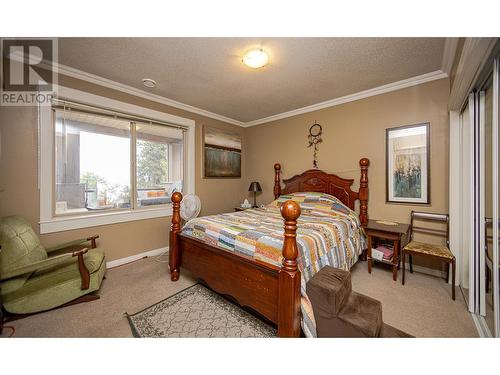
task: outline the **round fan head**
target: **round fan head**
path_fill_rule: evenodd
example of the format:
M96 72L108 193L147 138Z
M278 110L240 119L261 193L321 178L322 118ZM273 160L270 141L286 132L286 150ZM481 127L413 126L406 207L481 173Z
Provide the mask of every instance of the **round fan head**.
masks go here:
M180 214L181 218L187 221L198 216L200 212L201 208L201 202L198 196L194 194L189 194L182 198L180 209Z

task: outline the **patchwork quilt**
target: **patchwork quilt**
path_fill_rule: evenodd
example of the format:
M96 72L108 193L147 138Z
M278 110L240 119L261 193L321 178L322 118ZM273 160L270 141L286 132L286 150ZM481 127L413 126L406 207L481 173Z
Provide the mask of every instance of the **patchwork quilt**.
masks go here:
M299 254L297 259L302 278L301 288L302 300L302 327L307 337L316 337L316 332L312 307L306 295L306 283L313 275L326 265L347 270L357 261L359 255L366 246L365 237L357 213L351 210L336 198L328 194L309 192L302 192L282 196L263 208L251 209L239 212L222 214L196 218L187 222L183 228L182 233L228 251L246 255L277 266L281 266L283 239L283 220L279 208L287 200L293 200L300 204L301 214L298 220L297 239Z

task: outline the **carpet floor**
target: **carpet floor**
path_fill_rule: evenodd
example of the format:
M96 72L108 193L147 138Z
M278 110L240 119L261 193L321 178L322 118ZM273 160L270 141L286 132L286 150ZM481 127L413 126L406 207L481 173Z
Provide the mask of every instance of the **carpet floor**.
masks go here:
M185 270L181 270L180 280L174 283L169 280L167 263L160 263L153 257L108 270L101 290L99 300L67 307L31 316L11 323L16 329L15 337L132 337L131 329L124 313L134 314L194 284L194 280ZM393 283L390 270L375 266L371 275L367 273L365 262L359 262L352 270L352 278L353 290L380 300L383 306L383 316L386 323L392 325L417 337L477 337L477 333L462 296L457 287L457 301L451 301L451 288L441 279L417 273L409 274L406 285L402 286L399 280Z
M371 275L367 271L367 262L359 262L351 269L353 290L379 300L382 304L384 322L402 330L416 337L478 337L478 334L459 287L456 287L456 301L451 300L451 286L445 283L444 279L417 272L411 273L407 270L405 284L401 285L401 272L398 273L398 279L395 283L392 278L392 270L384 265L379 264L373 267Z

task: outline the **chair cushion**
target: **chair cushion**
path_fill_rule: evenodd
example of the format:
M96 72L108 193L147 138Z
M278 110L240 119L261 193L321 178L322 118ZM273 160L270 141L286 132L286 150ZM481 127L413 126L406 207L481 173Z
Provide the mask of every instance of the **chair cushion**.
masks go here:
M19 216L0 217L0 244L2 248L0 251L0 273L37 262L47 258L47 254L38 237L33 230L28 222ZM0 288L4 294L22 287L30 275L29 273L0 283Z
M12 269L31 264L35 262L47 259L47 254L38 237L33 230L28 222L22 218L17 216L9 216L0 219L0 243L2 247L0 254L0 272L4 272Z
M59 306L83 295L99 289L102 278L106 269L104 252L98 248L89 251L84 257L85 264L91 275L91 284L89 290L81 290L81 279L78 267L77 258L68 258L67 263L35 272L31 276L22 287L10 293L1 292L5 309L11 313L24 314L37 312L47 310Z
M437 257L445 259L453 260L455 257L447 247L443 245L438 245L419 242L415 241L412 241L404 247L404 251L408 251L424 255L428 255Z

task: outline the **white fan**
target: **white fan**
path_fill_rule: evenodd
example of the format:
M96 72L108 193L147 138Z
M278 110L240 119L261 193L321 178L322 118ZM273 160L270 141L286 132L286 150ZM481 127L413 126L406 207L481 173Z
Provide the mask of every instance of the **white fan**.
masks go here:
M200 212L201 208L201 202L198 196L194 194L189 194L182 198L180 209L180 214L181 218L187 221L198 216Z

